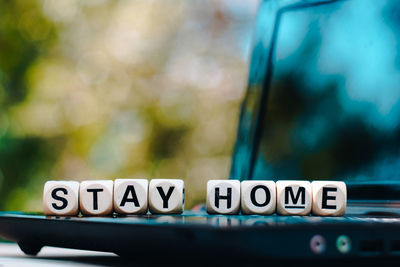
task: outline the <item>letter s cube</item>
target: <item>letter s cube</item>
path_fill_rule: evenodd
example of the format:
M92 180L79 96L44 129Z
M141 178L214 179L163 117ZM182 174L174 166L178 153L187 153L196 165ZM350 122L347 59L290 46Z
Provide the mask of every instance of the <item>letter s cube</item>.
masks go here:
M45 215L70 216L78 215L79 211L79 182L73 181L47 181L44 186L43 195L43 210Z

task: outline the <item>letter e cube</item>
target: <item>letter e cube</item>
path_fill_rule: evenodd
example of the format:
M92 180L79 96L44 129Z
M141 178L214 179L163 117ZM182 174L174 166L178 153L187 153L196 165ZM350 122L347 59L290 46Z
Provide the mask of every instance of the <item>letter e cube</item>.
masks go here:
M313 202L312 211L313 215L328 216L340 216L344 215L346 208L347 196L346 185L344 182L336 181L315 181L311 183L312 187Z

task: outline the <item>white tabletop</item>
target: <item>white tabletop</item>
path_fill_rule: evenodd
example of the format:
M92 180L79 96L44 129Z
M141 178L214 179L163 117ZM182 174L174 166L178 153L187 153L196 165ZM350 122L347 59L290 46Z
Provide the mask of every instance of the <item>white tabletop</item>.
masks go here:
M43 267L50 266L111 266L109 265L118 266L122 266L126 265L120 257L112 253L90 251L70 249L49 247L44 247L37 256L29 256L24 254L15 243L0 243L0 266L39 266Z

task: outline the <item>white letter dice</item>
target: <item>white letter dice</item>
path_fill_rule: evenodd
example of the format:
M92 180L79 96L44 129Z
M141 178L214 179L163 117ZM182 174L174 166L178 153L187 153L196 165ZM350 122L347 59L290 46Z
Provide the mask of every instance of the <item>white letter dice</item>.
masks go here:
M89 180L81 182L80 187L80 207L82 214L89 215L110 215L113 211L113 180Z
M238 214L240 207L240 182L237 180L209 180L207 184L207 195L206 208L208 213L213 214L217 213L220 214Z
M116 179L114 183L114 211L121 214L143 214L147 213L148 205L148 181L145 179Z
M276 181L277 199L277 213L283 215L307 215L311 212L312 204L312 192L311 183L307 181Z
M243 214L256 214L265 215L274 214L276 207L276 191L275 182L271 181L260 181L254 180L252 181L245 181L241 182L241 210Z
M79 182L73 181L47 181L44 186L43 197L43 209L45 215L72 215L70 216L78 215L79 211Z
M184 184L183 180L175 179L152 179L149 184L149 208L152 214L179 214L183 212L184 206Z
M311 183L312 187L313 203L312 212L314 215L327 216L340 216L344 215L346 209L347 195L346 186L344 182L332 181L315 181Z
M88 180L80 183L75 181L49 181L45 183L43 194L43 209L45 215L71 216L78 215L79 211L85 215L110 215L114 211L120 214L146 214L149 209L152 214L180 214L184 211L185 192L183 180L175 179L154 179L149 182L145 179L116 179L114 183L112 180ZM307 181L283 180L277 182L264 180L246 180L241 182L237 180L208 180L207 185L207 192L206 209L209 214L236 214L240 211L244 214L270 215L275 212L281 215L307 215L311 214L319 216L343 216L346 210L347 202L347 192L346 183L339 181L315 181L311 183Z

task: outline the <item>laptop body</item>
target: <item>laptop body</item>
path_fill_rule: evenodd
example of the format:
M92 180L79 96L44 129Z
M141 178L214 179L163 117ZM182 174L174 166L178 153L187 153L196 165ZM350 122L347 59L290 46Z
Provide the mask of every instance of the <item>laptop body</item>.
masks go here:
M113 252L124 257L151 257L155 252L164 258L179 252L180 259L213 258L228 262L255 261L339 260L344 261L382 259L396 260L400 253L399 178L397 164L399 147L397 106L399 102L397 76L397 28L397 1L350 0L344 1L299 0L295 1L267 0L260 4L258 17L255 28L247 92L241 110L237 140L234 151L230 178L242 180L262 179L275 180L293 179L328 180L344 180L348 186L348 207L344 217L231 215L208 215L204 210L186 211L181 215L156 215L101 217L46 217L40 214L6 212L0 213L0 237L17 242L25 254L36 255L43 246L52 246Z

